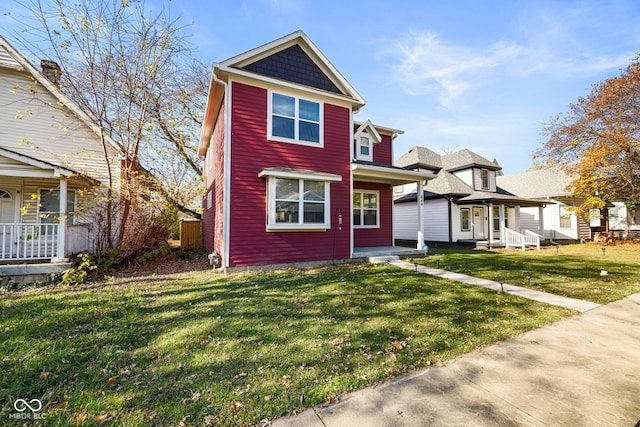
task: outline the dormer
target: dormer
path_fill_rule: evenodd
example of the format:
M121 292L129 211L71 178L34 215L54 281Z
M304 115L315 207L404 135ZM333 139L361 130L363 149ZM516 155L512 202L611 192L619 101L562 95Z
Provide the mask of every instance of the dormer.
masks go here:
M382 138L371 122L367 120L359 126L354 135L355 158L356 160L373 162L373 155L374 145L378 144L382 142Z

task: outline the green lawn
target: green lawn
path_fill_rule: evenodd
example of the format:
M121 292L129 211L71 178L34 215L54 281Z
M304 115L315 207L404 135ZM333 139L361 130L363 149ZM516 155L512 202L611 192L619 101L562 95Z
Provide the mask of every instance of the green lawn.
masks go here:
M598 303L608 303L640 291L640 243L602 246L597 244L590 243L586 244L562 245L558 247L546 247L539 251L522 251L511 249L507 251L454 250L431 248L428 257L414 260L423 265L444 268L457 272L491 280L504 279L506 283ZM602 270L607 271L607 275L601 275ZM527 273L531 275L529 280Z
M0 403L0 424L23 424L10 418L15 399L41 399L46 419L34 423L49 426L102 424L135 426L228 425L254 424L332 399L339 395L430 364L438 364L475 349L573 314L567 310L387 266L356 265L225 276L208 271L117 280L74 288L60 286L0 292ZM612 278L620 275L611 264Z

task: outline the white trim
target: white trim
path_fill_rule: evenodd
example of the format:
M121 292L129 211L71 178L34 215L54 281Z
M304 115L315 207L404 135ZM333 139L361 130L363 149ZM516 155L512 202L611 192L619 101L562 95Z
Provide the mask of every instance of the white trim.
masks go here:
M372 136L364 133L361 133L356 136L356 159L366 161L373 161L373 146L374 144ZM362 148L366 146L368 149L370 154L362 154ZM363 144L362 138L365 138L368 145Z
M419 180L426 180L435 178L436 176L432 172L406 170L390 167L353 163L351 168L356 180L361 180L370 182L385 183L393 185L408 184L417 182Z
M230 236L230 219L231 215L230 208L231 167L231 120L232 122L231 110L232 85L229 85L223 81L217 80L224 88L223 96L224 108L224 121L223 138L224 142L223 157L224 172L223 187L223 241L221 249L221 267L224 269L230 266L229 260ZM211 78L216 79L214 71Z
M342 176L334 174L328 173L305 170L285 168L265 168L258 173L259 178L272 176L282 178L305 179L309 180L337 182L342 181Z
M359 208L360 214L361 225L353 225L354 229L375 229L380 228L380 193L378 190L358 189L353 189L353 195L351 204L352 208L352 215L356 208L354 204L354 196L357 194L361 194L361 201L362 199L362 195L367 194L376 194L376 225L364 225L364 209L362 206ZM367 211L372 209L366 209Z
M287 92L277 91L279 90L268 89L267 102L267 138L269 141L282 142L308 146L320 148L324 148L324 102L304 97ZM294 99L294 115L292 118L294 121L294 138L289 138L272 135L273 119L273 94L289 97ZM299 125L302 120L304 122L315 123L307 120L303 120L298 116L300 115L299 106L301 100L318 104L319 111L318 132L319 142L301 140L299 133Z
M41 172L35 171L26 171L18 176L20 176L51 178L57 178L63 175L69 176L77 173L75 171L46 162L0 147L0 155L15 161L23 163L36 168L46 170ZM50 172L44 172L46 171L52 171Z

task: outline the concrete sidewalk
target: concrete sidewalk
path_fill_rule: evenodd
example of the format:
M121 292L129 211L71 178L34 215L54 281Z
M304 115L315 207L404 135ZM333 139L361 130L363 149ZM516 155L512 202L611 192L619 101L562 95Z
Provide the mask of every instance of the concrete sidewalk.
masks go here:
M523 334L517 337L462 356L441 367L431 367L344 396L339 402L308 409L296 416L280 418L271 423L274 427L291 426L325 427L340 426L552 426L634 426L640 419L640 293L624 299Z
M525 298L582 312L588 311L600 306L598 304L590 302L556 295L516 286L505 283L501 286L499 282L474 277L445 270L438 269L411 263L399 260L395 257L383 257L370 259L374 263L384 263L405 269L412 270L438 277L483 287L497 291L502 291Z

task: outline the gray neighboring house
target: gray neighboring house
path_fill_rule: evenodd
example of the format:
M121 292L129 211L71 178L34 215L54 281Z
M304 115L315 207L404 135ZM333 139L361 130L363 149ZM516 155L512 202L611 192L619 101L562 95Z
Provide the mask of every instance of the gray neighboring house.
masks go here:
M502 169L500 165L466 149L445 155L439 155L425 147L415 146L395 162L396 166L408 169L434 173L437 177L426 183L422 197L418 197L417 184L399 186L394 189L394 239L414 243L416 226L418 203L423 203L424 240L428 242L475 242L480 245L503 246L513 242L510 236L529 236L537 242L544 229L542 210L548 201L527 198L518 193L505 191L498 184ZM538 211L537 220L528 214L529 210ZM527 239L527 245L534 243Z
M544 238L554 240L569 240L574 241L591 239L591 231L590 222L586 219L576 215L571 208L582 201L575 197L569 187L571 183L570 179L559 169L541 169L497 177L498 186L508 192L524 197L547 203L543 210ZM540 210L526 207L521 210L521 224L525 227L537 224L539 220Z

